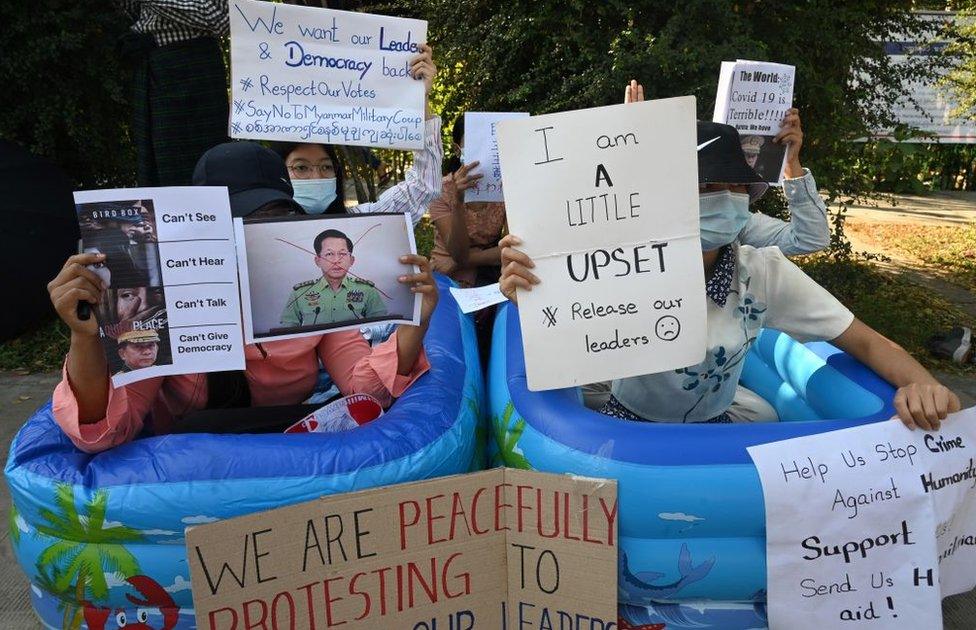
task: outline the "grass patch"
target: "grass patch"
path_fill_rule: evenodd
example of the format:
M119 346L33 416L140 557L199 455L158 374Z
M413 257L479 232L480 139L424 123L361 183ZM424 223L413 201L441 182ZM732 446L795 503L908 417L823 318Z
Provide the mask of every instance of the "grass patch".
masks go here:
M0 344L0 370L15 371L23 373L60 370L68 350L70 339L70 330L60 319L54 318L45 321L18 337Z
M920 260L945 275L947 279L971 291L976 291L976 225L958 226L941 226L882 224L869 224L862 226L855 224L849 224L849 229L863 232L873 240Z
M832 260L822 255L799 261L804 271L833 294L862 321L902 346L928 368L949 372L976 376L976 366L964 366L933 357L925 347L926 341L934 334L947 331L953 326L963 324L971 325L968 315L952 304L929 290L903 278L882 273L868 262L859 260Z

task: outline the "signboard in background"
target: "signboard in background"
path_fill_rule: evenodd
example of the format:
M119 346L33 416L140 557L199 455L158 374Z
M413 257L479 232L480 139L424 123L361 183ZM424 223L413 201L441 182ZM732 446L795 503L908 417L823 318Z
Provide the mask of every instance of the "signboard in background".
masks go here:
M748 448L761 478L766 509L768 612L770 628L794 630L851 627L890 630L941 627L941 599L976 587L976 425L976 407L950 416L938 432L910 431L896 420Z
M934 82L913 81L903 86L915 103L904 97L895 104L893 113L897 122L922 131L927 135L908 138L903 142L952 144L959 143L976 143L976 122L953 114L958 105L947 87ZM899 40L885 43L885 51L893 64L914 63L940 54L945 45L945 41L925 42ZM925 21L947 26L958 18L955 12L918 12ZM880 130L872 137L894 139L891 130ZM949 71L943 68L939 73L944 74Z
M232 0L230 7L231 55L231 104L229 133L232 138L262 139L406 149L422 149L425 119L423 82L409 77L409 62L418 52L418 46L426 41L428 24L424 21L252 0Z
M794 66L773 63L739 60L735 62L722 62L714 112L713 121L733 126L738 130L747 162L768 182L774 184L781 183L786 155L786 145L772 142L781 129L780 124L787 112L792 106L795 71Z
M502 178L497 139L497 123L503 120L527 118L529 113L475 112L465 112L464 117L464 135L463 162L467 164L477 161L481 164L474 172L484 175L474 186L465 191L465 202L503 202Z
M74 196L84 252L105 254L105 262L91 267L107 286L94 310L113 383L117 387L151 377L245 369L238 292L238 280L231 214L226 187L195 187L139 188L75 192Z
M310 629L342 626L349 630L385 628L474 630L479 629L583 627L594 630L615 628L617 587L616 482L508 469L493 470L340 495L188 529L186 538L197 627L210 630L267 627Z
M522 250L534 260L541 284L517 294L529 389L536 391L665 371L699 363L705 355L705 304L703 263L699 236L695 104L692 96L545 115L499 122L498 134L510 231L523 240Z

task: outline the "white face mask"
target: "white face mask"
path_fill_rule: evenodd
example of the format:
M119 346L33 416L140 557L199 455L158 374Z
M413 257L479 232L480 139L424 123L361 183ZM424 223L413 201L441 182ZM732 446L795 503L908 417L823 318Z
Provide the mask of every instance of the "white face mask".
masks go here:
M300 204L308 214L322 214L337 197L336 184L336 177L326 179L296 179L291 181L294 191L294 200Z
M733 242L749 220L749 198L748 194L729 191L718 191L699 195L700 215L700 230L702 251L711 251Z

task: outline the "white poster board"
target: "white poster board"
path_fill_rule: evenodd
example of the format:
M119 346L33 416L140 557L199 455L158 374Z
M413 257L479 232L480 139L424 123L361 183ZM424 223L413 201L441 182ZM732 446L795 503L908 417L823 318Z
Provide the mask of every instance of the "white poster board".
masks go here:
M234 226L242 298L245 340L250 343L289 339L360 328L364 325L386 323L419 325L422 296L411 291L409 286L398 282L400 275L419 273L418 267L401 263L400 256L416 253L413 227L409 213L372 213L366 214L293 216L250 220L235 219Z
M229 133L232 138L279 140L420 150L424 141L424 83L409 76L409 60L418 53L418 45L426 41L428 24L424 21L252 0L232 0L229 7L231 39L231 103Z
M240 315L239 290L231 214L226 187L190 187L136 188L75 192L84 251L106 254L105 264L93 269L109 286L94 310L115 387L158 376L245 369Z
M517 292L529 390L537 391L664 371L699 363L705 355L705 303L703 265L699 235L695 103L691 96L501 121L498 134L509 227L525 244L521 247L536 263L535 273L542 281L531 292Z
M503 202L502 178L497 138L497 123L503 120L527 118L530 114L521 112L465 112L464 117L464 143L462 159L466 165L477 160L480 164L474 172L483 176L474 186L465 191L465 202Z
M792 107L795 67L783 64L740 60L722 63L712 121L734 126L739 132L747 162L770 184L780 184L785 166L786 145L774 143L773 139L781 130L780 124L788 110Z
M941 627L941 598L976 587L976 466L976 407L950 416L939 432L910 431L896 420L748 448L762 481L766 510L768 609L770 628L796 630L851 627L891 630Z

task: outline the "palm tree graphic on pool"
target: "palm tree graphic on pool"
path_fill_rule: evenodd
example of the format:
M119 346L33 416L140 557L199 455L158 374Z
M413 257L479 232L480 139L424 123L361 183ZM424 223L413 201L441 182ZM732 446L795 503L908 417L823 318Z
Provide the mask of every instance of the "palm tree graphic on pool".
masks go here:
M85 516L79 513L71 484L59 484L55 490L56 512L45 508L40 514L46 523L37 525L38 532L56 540L37 557L38 574L46 576L44 587L54 594L63 594L74 590L74 600L80 604L90 599L97 601L107 598L109 589L105 576L106 572L115 573L121 580L140 573L137 559L125 548L124 544L142 541L145 537L138 530L122 525L104 527L108 496L106 491L96 491L84 505ZM77 608L70 617L66 615L64 628L79 628L81 621L81 609Z

